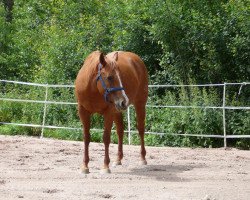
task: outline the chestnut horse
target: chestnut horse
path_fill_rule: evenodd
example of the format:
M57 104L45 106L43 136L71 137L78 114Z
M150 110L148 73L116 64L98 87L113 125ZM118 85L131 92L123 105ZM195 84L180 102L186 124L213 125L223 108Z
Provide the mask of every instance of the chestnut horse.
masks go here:
M121 165L121 161L123 157L123 139L124 131L122 115L122 111L126 110L129 105L133 104L135 108L137 121L137 127L139 132L141 144L141 164L147 164L145 157L146 153L144 142L145 110L148 94L148 83L147 70L144 63L136 54L129 52L113 52L106 55L99 51L95 51L88 56L78 74L75 83L75 90L78 103L78 110L80 119L83 125L84 147L84 154L82 172L87 174L89 171L88 165L89 161L90 126L90 118L93 113L98 113L104 116L104 129L103 138L105 149L104 168L100 171L103 173L110 173L109 165L110 161L109 154L109 148L112 125L115 121L118 138L118 154L117 159L114 165Z

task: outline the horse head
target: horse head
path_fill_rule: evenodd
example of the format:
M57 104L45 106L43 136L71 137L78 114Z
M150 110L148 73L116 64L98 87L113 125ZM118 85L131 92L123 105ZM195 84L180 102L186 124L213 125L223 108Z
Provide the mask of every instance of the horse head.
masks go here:
M129 104L129 100L125 92L120 75L119 69L117 65L118 56L118 52L116 52L113 56L112 58L108 58L102 53L100 54L98 67L97 82L97 87L99 92L103 95L106 102L109 103L114 104L115 108L120 112L127 109L127 108Z

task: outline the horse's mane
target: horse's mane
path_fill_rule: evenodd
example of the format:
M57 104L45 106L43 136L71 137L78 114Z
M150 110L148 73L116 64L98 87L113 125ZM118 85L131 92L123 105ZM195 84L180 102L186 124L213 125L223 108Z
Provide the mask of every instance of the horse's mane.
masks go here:
M91 68L94 64L98 64L100 55L102 53L99 51L95 51L93 52L85 59L84 63L84 67L87 66L91 66Z
M84 70L88 71L88 73L90 76L93 75L97 73L97 66L99 62L99 58L101 53L100 51L95 51L91 53L85 60L83 66Z

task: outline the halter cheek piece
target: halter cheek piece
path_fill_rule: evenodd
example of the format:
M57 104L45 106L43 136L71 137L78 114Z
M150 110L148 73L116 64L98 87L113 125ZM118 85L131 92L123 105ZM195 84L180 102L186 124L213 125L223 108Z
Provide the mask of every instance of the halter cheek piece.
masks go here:
M98 67L98 71L97 80L95 81L99 81L99 79L101 83L104 90L105 90L104 97L105 101L108 102L109 102L108 99L108 95L112 92L124 90L124 88L122 87L112 87L108 88L105 83L101 75L102 64L100 63L99 63Z

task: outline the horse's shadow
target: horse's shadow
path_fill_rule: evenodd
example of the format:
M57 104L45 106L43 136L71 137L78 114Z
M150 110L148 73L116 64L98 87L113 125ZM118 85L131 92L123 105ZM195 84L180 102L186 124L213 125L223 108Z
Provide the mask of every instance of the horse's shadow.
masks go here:
M123 174L127 174L132 176L136 176L148 178L155 178L155 179L160 181L177 182L185 182L190 180L186 178L182 175L181 174L194 169L195 168L201 168L204 166L200 165L180 165L174 164L172 165L148 165L140 167L132 168L131 168L129 172L123 172Z

